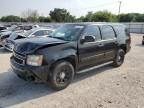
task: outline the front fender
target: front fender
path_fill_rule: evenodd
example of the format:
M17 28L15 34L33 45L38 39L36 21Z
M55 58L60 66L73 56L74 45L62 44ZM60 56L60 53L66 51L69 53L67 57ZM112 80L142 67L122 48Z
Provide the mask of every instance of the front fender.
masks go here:
M52 66L53 64L60 60L68 59L68 58L72 60L73 61L74 61L76 67L74 68L77 68L78 59L77 54L77 50L73 49L68 49L70 50L63 50L59 51L61 50L57 51L48 51L45 55L45 62L47 62L47 64Z

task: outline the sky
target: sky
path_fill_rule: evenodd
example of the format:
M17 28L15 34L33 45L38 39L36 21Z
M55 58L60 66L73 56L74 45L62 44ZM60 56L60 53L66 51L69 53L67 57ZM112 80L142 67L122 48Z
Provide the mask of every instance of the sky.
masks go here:
M77 17L79 17L86 14L88 11L92 11L94 12L102 10L107 10L115 14L118 14L119 1L117 0L0 0L0 18L1 16L12 15L16 15L21 16L23 11L25 11L29 9L33 10L37 10L38 11L40 15L47 16L48 16L49 12L55 8L64 8L68 10L71 14ZM122 2L121 9L121 13L129 13L133 12L138 13L144 13L144 0L121 0Z

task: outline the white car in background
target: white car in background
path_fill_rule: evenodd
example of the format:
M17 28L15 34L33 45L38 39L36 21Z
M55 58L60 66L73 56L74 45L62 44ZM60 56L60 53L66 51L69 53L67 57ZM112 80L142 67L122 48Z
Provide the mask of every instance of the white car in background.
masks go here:
M53 29L39 28L34 28L36 29L32 29L26 32L20 33L13 32L10 36L10 37L6 39L2 42L2 46L6 49L10 51L13 51L14 45L14 41L18 39L27 38L42 37L47 37L55 30Z
M3 30L0 31L0 45L2 45L2 41L3 41L7 38L14 32L18 33L22 33L32 29L35 28L34 26L30 25L14 25L10 27L10 28Z

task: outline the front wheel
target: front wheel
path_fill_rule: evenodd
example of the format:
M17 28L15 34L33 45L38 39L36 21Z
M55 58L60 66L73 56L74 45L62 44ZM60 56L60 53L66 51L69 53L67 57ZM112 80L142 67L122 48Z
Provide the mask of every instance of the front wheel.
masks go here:
M71 63L70 63L66 61L60 61L56 63L51 72L49 77L50 81L49 79L51 85L53 89L57 90L61 90L65 88L70 84L73 79L74 75L74 69Z
M125 53L123 49L119 49L117 52L116 56L113 62L113 66L116 67L118 67L122 65L124 61L125 55Z

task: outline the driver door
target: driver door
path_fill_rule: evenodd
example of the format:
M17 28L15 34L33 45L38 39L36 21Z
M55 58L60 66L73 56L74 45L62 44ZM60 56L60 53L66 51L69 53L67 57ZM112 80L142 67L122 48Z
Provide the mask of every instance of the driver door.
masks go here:
M100 31L98 26L94 25L90 25L88 26L87 26L82 34L82 38L81 36L80 40L85 38L85 36L91 36L95 37L95 41L93 42L85 42L83 43L79 42L79 52L78 50L79 58L79 70L80 70L94 66L95 66L99 64L104 61L104 45L102 41L101 40L101 36Z

